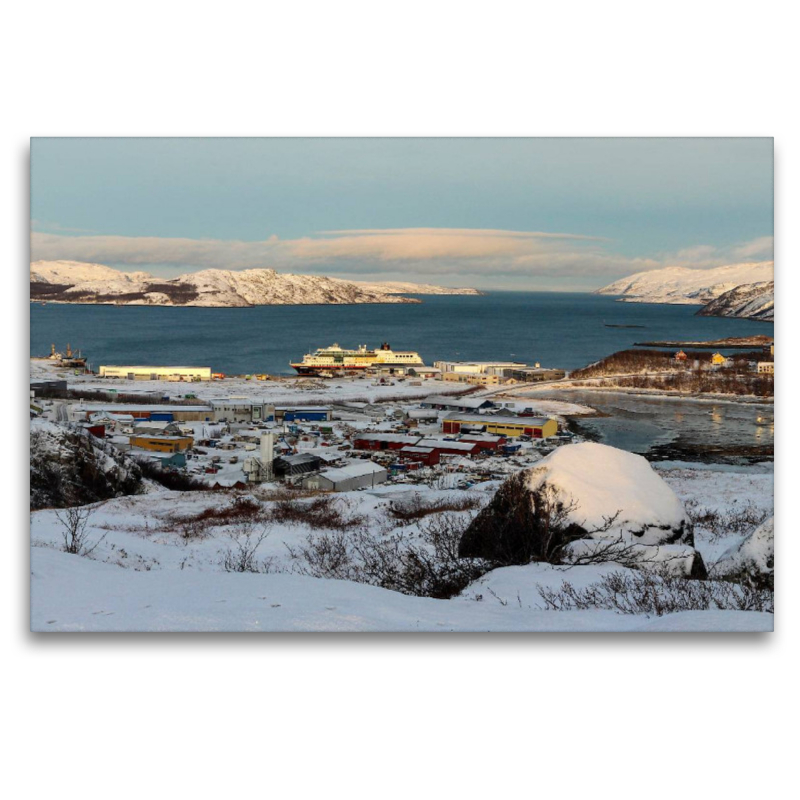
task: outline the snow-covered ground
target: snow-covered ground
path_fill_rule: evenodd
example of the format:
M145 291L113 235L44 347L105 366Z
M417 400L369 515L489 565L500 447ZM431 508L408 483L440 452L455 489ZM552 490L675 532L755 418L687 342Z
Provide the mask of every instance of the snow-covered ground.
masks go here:
M258 559L271 560L273 572L254 574L225 572L220 562L226 548L231 546L230 526L209 527L204 538L183 541L174 519L231 502L231 496L210 492L177 493L157 487L143 495L119 498L97 504L88 524L91 541L105 537L87 558L59 551L61 525L53 509L31 513L32 630L41 631L527 631L771 631L774 617L763 612L695 611L650 618L607 611L544 611L538 587L557 588L565 578L578 587L585 587L620 567L607 564L568 568L537 564L491 571L451 601L414 597L368 585L291 574L294 563L286 546L298 546L313 530L304 524L268 523L268 535L258 549ZM748 500L766 512L772 510L772 474L743 468L739 471L678 468L658 470L682 501L726 511ZM386 485L375 489L337 495L350 513L368 516L370 524L388 532L396 525L386 513L389 502L420 491L430 499L465 495L463 491ZM699 531L695 544L709 563L744 536L712 540ZM469 493L485 502L492 497L496 482L474 487ZM254 492L269 509L265 488Z

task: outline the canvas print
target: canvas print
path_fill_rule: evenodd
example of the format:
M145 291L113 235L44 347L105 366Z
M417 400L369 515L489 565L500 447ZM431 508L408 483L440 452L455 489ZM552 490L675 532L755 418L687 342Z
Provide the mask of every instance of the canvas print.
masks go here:
M774 387L773 140L765 138L241 138L34 138L31 143L30 371L31 630L38 632L762 632L774 629L773 495Z

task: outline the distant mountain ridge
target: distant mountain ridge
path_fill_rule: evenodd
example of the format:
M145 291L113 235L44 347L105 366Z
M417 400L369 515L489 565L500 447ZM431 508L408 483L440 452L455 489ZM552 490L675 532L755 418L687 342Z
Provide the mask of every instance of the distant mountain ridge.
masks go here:
M716 316L739 317L765 321L774 321L774 281L766 281L749 284L745 284L734 288L724 293L706 305L697 313L701 316Z
M773 281L774 266L772 261L730 265L708 269L692 269L684 267L670 267L658 270L637 273L596 290L596 294L619 295L620 301L629 302L705 305L727 292L743 285Z
M402 296L406 294L480 294L476 289L453 289L425 284L347 281L329 277L279 273L271 269L253 269L237 271L212 269L182 275L174 279L161 279L144 272L124 272L104 265L70 261L37 261L30 264L30 300L65 303L217 307L242 307L265 305L398 303L420 303L418 299Z

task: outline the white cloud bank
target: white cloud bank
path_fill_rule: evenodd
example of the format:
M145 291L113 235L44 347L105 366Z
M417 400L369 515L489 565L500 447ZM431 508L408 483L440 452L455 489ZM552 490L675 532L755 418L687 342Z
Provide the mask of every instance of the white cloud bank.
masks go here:
M481 229L409 228L393 229L327 231L314 236L285 240L273 236L263 241L248 241L103 235L65 235L58 233L32 232L31 260L76 260L134 268L172 267L187 271L210 268L239 269L268 267L283 271L383 276L388 273L430 278L441 276L500 276L540 278L576 277L599 283L637 272L672 266L707 268L743 261L772 260L773 237L764 237L729 247L696 246L674 253L635 258L615 253L608 240L574 234Z

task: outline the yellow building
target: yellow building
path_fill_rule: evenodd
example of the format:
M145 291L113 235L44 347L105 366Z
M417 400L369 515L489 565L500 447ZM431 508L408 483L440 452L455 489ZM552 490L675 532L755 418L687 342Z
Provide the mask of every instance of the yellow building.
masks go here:
M533 438L546 438L556 435L558 431L558 426L556 420L548 418L496 415L468 414L454 411L442 420L442 432L446 434L454 434L470 432L480 432L508 437L529 436Z
M190 449L193 445L193 437L165 436L131 436L129 439L130 446L153 451L173 453Z
M711 358L712 365L724 365L727 361L726 357L719 353L714 353Z
M758 362L757 369L759 374L774 374L774 362Z

